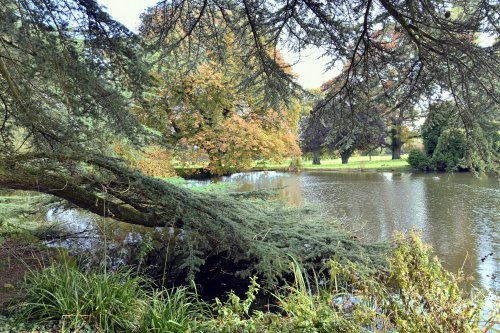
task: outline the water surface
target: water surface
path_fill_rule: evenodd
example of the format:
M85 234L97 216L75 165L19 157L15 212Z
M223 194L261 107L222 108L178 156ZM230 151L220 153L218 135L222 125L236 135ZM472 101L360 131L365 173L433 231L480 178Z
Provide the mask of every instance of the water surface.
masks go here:
M475 279L476 284L498 290L500 286L500 183L496 178L483 176L479 177L464 173L450 174L399 173L391 172L342 173L323 171L306 171L299 173L283 173L270 171L264 172L242 173L223 178L217 181L237 183L231 191L247 191L272 188L278 188L279 197L292 205L302 205L310 203L320 207L323 214L342 221L347 228L358 235L363 241L370 242L389 240L395 231L407 231L414 227L422 230L424 240L432 244L434 251L443 262L445 267L455 272L462 268L466 275ZM196 181L191 184L201 185L205 183Z

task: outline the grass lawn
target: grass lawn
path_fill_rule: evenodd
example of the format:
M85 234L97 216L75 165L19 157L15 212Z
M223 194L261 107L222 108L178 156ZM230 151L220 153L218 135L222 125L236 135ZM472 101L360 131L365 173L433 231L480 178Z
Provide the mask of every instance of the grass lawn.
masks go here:
M381 169L386 170L398 169L396 170L408 169L409 165L407 161L407 155L402 155L402 159L398 160L392 160L390 155L385 155L381 156L372 156L370 161L370 156L354 156L350 158L348 164L342 164L340 158L336 159L327 159L321 160L321 165L312 165L312 160L302 160L302 169L321 170L329 170L327 169L336 170L357 170L370 169L377 170ZM285 160L279 164L262 164L253 168L257 170L268 170L286 168L290 165L290 160Z
M391 155L372 156L370 161L370 156L352 156L349 160L348 164L342 164L340 158L334 159L322 159L320 165L313 165L311 160L302 160L301 165L301 169L314 170L348 171L359 171L372 170L370 171L396 170L401 171L410 169L407 159L408 155L404 154L400 160L392 160ZM256 162L251 171L270 170L281 170L288 169L292 159L284 159L281 163L265 162ZM192 168L203 168L203 165L193 165Z

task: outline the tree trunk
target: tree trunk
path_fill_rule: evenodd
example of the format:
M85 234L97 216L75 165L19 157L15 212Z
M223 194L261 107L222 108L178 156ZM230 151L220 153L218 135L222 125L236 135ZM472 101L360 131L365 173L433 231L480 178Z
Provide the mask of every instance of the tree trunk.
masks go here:
M401 139L402 134L402 130L401 126L394 126L391 130L391 137L390 135L391 141L391 146L392 158L393 160L400 159L401 159L401 150L403 143Z
M400 146L393 147L392 152L392 159L395 160L397 159L401 159L401 149L402 145L398 145Z
M342 164L347 164L348 162L349 156L350 158L351 152L349 151L345 151L341 153L341 156Z
M320 152L318 151L313 151L313 160L312 164L314 165L318 165L322 164L320 162Z

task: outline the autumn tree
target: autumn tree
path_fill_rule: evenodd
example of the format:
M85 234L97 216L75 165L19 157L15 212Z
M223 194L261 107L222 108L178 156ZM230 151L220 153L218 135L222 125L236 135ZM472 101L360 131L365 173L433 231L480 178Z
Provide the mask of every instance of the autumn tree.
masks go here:
M166 140L171 143L178 159L186 165L205 165L208 172L215 175L249 169L255 160L278 160L299 154L296 137L296 126L300 106L296 99L287 104L281 103L273 105L279 110L260 105L255 100L254 91L236 89L236 78L217 70L217 63L212 62L201 65L181 77L177 76L166 78L163 73L156 74L160 83L154 89L149 98L149 112L140 107L133 109L143 123L150 127L161 131Z
M187 164L205 165L210 174L220 174L249 169L255 160L277 160L298 154L299 150L296 142L297 126L300 109L299 99L292 89L286 89L280 94L262 81L255 80L256 70L252 60L245 56L233 32L225 26L222 14L211 13L213 21L208 22L184 39L177 40L176 48L169 47L179 35L184 35L184 21L190 19L191 12L170 6L163 8L160 4L149 9L142 16L141 34L149 45L155 49L160 48L153 56L156 62L154 71L160 86L152 93L151 104L154 112L139 112L147 125L161 130L165 137L175 146L178 158ZM294 77L290 67L284 60L280 53L274 53L274 60L286 77ZM170 19L170 15L176 15L180 18L167 28L173 32L165 35L164 24Z

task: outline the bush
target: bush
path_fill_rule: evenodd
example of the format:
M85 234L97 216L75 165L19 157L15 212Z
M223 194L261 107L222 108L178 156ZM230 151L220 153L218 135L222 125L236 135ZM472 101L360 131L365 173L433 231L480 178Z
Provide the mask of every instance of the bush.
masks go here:
M428 159L423 152L419 149L414 149L410 151L408 158L408 163L412 166L410 167L414 168L418 170L427 170L429 167L429 161Z
M307 332L403 332L410 333L433 332L466 333L471 332L488 332L494 325L494 316L483 321L483 295L471 296L460 289L458 283L460 278L444 270L427 245L423 244L418 233L412 232L408 239L401 235L396 235L394 255L390 259L391 266L389 274L376 277L360 273L359 267L354 264L341 264L334 260L327 263L328 275L314 275L314 280L307 279L300 266L294 262L291 270L295 278L293 283L282 288L276 295L280 309L278 313L256 311L250 312L250 305L260 287L253 279L245 300L240 300L235 294L230 294L229 299L225 304L217 300L216 307L217 316L204 323L204 332L280 332L284 333Z
M299 171L303 168L302 161L301 157L293 157L291 160L289 165L288 168L289 171Z
M252 310L260 287L255 277L251 279L251 283L244 300L231 292L224 303L217 298L213 306L213 312L209 314L205 303L183 287L169 291L156 291L151 294L144 293L139 286L144 280L132 277L128 271L112 273L101 272L85 274L70 265L57 265L31 275L25 286L26 300L22 305L22 320L36 319L44 326L38 326L38 332L60 331L101 332L275 332L289 333L308 332L404 332L408 333L435 332L465 333L494 331L495 314L488 318L484 316L484 295L464 292L458 285L462 278L444 270L430 248L422 242L418 233L412 231L407 239L401 234L396 236L394 253L389 259L390 267L388 272L375 276L353 263L341 263L334 259L326 263L324 273L308 275L296 261L292 263L290 271L294 281L276 290L274 295L278 300L275 312ZM34 332L22 325L15 327L7 320L9 326L0 326L16 332ZM51 326L50 320L59 322L59 326Z
M460 164L465 156L466 146L466 138L463 130L457 129L448 129L443 131L438 140L437 146L431 159L431 164L434 169L440 171L452 171L461 168Z
M413 231L407 240L402 234L396 235L396 252L390 260L391 266L391 278L389 282L395 285L395 292L383 296L390 302L383 308L399 332L487 332L481 330L481 319L483 302L481 295L470 296L459 288L460 275L457 276L443 269L438 259L433 255L430 247L422 242L419 234Z

